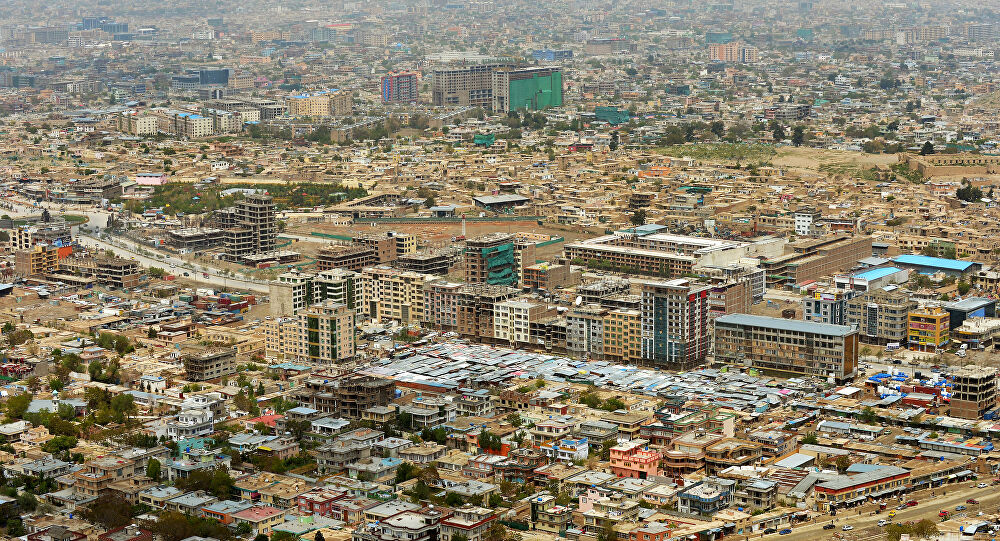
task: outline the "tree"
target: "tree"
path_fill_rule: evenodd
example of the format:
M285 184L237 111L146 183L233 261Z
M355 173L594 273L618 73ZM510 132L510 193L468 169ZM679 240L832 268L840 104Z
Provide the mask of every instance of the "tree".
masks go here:
M157 481L160 480L161 474L161 464L156 458L151 458L147 464L146 473L146 477Z
M959 294L963 296L967 294L971 288L971 284L961 281L957 282L957 287Z
M835 463L838 472L842 473L846 472L846 471L851 464L850 460L847 455L841 455L836 458Z
M630 223L636 226L640 226L646 224L646 213L644 209L636 209L633 213L630 218Z
M7 521L6 532L8 537L20 537L26 534L24 529L22 520L18 518L14 518Z
M935 153L935 149L933 144L929 141L926 141L921 148L919 155L931 155Z
M793 145L797 147L802 145L805 139L805 132L803 126L794 126L793 132L791 140Z
M618 132L612 132L609 144L609 150L613 152L617 150L619 146L619 142L620 140Z
M22 419L33 399L32 395L28 393L24 393L8 398L6 405L6 414L8 419L13 420Z
M317 532L314 537L313 541L325 541L325 537L323 536L322 532Z
M147 273L150 277L154 278L161 279L167 274L165 270L161 268L155 267L148 267Z
M772 134L775 141L779 142L785 139L786 133L784 127L779 123L775 121L772 121L771 128Z
M816 432L808 432L801 440L802 445L809 444L814 445L818 443L818 436Z
M133 507L128 501L119 495L109 493L99 496L90 506L86 508L83 515L85 519L92 523L97 524L107 530L113 529L131 524L133 517Z
M874 409L867 405L861 412L860 420L868 424L873 424L877 422L878 418L877 414Z
M522 425L522 421L520 415L516 413L511 413L504 419L514 427L518 428Z

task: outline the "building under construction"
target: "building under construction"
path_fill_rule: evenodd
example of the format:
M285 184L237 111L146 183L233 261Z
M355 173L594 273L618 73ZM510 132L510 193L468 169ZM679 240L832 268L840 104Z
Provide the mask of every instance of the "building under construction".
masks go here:
M275 206L272 196L264 194L249 194L242 200L238 201L234 207L220 210L217 214L222 227L225 231L224 242L226 260L244 263L247 256L269 253L275 251L277 235L277 223L275 213Z
M232 348L213 348L183 356L183 362L186 372L186 378L191 381L206 381L229 376L236 374L236 351Z
M395 384L392 380L369 376L350 375L328 376L323 373L317 373L304 381L304 385L297 390L296 397L300 404L327 413L347 419L360 419L364 411L371 407L388 405L395 395Z
M494 233L468 240L464 254L465 260L465 282L472 284L509 285L517 285L519 277L514 236L506 233Z

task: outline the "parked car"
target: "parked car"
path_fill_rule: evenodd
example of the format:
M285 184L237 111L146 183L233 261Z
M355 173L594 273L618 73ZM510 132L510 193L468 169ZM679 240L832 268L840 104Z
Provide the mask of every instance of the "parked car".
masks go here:
M947 510L941 510L939 513L939 517L947 517L949 513L948 512Z
M959 505L954 509L957 511L964 511L966 508L966 506L964 505Z
M968 504L977 504L980 502L976 499L974 498L970 498L965 502Z
M912 507L917 505L919 503L915 500L911 500L905 503L907 507Z
M988 487L987 483L983 482L981 482L977 484L977 488L981 489L986 488Z
M824 530L835 529L835 524L833 524L832 522L823 526L823 528Z
M791 533L792 531L791 529L787 528L786 529L782 529L779 533L781 535L786 535Z
M853 530L853 526L849 525L845 525L841 527L842 531L849 531Z
M773 534L777 532L778 531L774 528L766 528L762 533L767 535L768 534Z
M884 519L880 520L877 522L878 527L883 527L887 525L888 523L888 521Z

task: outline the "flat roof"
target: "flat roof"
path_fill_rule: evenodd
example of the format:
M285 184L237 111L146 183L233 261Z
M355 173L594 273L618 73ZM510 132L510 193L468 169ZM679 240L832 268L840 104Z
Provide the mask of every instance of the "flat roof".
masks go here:
M477 196L472 198L473 200L483 204L505 203L510 202L516 202L527 201L530 199L521 195L511 194L506 194L504 195L493 195Z
M965 271L977 263L973 262L911 254L905 254L896 257L894 261L899 264L904 264L928 267L933 267L950 270Z
M866 280L874 280L900 272L904 270L897 267L882 267L861 272L853 275L854 278Z
M847 336L857 331L853 327L849 326L779 318L746 314L728 314L716 318L716 324L726 324L743 325L768 328L773 328L781 330L839 336Z
M997 300L993 299L978 297L971 297L944 305L945 309L950 310L970 311L987 306L991 304L996 304Z

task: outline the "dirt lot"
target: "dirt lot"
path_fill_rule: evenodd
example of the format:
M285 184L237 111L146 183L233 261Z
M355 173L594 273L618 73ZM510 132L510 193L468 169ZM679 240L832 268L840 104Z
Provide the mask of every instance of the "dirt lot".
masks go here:
M452 237L462 235L462 223L452 223L395 224L376 224L373 228L370 224L358 223L347 226L341 226L330 224L306 224L290 228L289 232L301 235L307 235L314 231L323 233L349 236L359 233L382 233L393 231L418 234L422 247L431 248L442 248L452 244ZM525 221L467 222L464 234L469 238L496 232L515 233L519 231L565 237L567 243L604 233L601 229L593 229L589 231L579 227L550 224L539 226L535 220L523 220ZM561 251L561 247L558 243L553 245Z
M802 147L781 147L772 162L775 166L784 168L804 176L818 176L825 177L830 173L861 171L869 169L877 165L887 165L898 162L895 154L868 154L861 152L806 148Z

